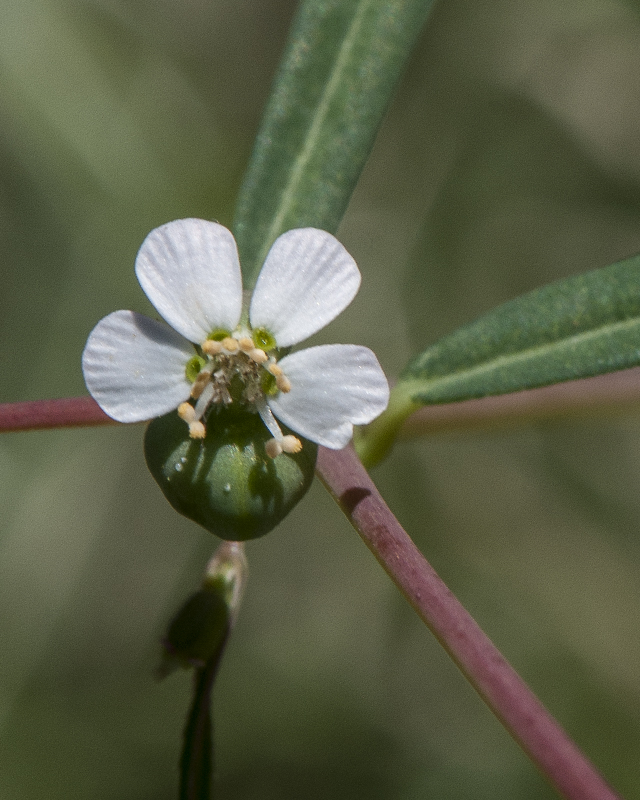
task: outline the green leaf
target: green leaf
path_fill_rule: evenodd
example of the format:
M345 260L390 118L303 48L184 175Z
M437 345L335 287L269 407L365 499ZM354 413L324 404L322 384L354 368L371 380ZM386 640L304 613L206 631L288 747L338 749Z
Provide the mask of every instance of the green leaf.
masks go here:
M372 465L385 456L405 418L420 405L444 403L507 393L600 374L640 365L640 255L613 265L547 285L504 304L435 343L410 363L392 392L389 408L362 433L356 442L360 456L365 464Z
M294 227L315 226L335 233L367 157L393 92L433 0L305 0L297 13L239 197L234 224L246 285L251 285L273 241L283 232Z
M548 285L504 304L439 341L411 362L402 377L403 392L415 403L425 404L440 403L511 392L604 373L640 364L640 255L619 263Z

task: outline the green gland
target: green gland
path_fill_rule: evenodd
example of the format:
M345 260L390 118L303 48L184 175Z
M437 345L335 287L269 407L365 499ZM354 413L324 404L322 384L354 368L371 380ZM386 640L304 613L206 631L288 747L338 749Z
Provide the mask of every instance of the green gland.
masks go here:
M189 382L193 383L202 369L207 363L206 359L199 355L195 355L190 358L186 365L185 371L186 377Z
M276 347L276 340L265 328L257 328L252 331L252 338L256 347L268 352Z
M206 421L206 436L203 440L190 439L188 427L175 411L151 421L145 435L145 457L151 473L172 506L179 512L221 538L232 541L243 541L259 537L269 532L285 517L307 492L313 479L318 446L304 439L301 452L294 454L283 453L272 459L266 455L265 444L271 437L258 414L232 408L213 409Z
M225 329L216 329L209 334L207 338L209 340L218 341L222 341L226 338L231 336L231 332Z

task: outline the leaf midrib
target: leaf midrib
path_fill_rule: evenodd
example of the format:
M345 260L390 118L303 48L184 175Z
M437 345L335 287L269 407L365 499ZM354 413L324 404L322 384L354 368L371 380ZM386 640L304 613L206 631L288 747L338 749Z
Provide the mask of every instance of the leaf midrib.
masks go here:
M353 18L347 33L342 42L331 76L324 89L321 100L317 105L302 147L292 164L287 182L282 192L280 205L265 236L258 263L263 263L271 244L279 234L284 220L296 196L296 191L304 175L306 167L314 151L319 132L323 126L332 102L336 94L354 45L358 40L358 35L365 13L371 1L363 0Z

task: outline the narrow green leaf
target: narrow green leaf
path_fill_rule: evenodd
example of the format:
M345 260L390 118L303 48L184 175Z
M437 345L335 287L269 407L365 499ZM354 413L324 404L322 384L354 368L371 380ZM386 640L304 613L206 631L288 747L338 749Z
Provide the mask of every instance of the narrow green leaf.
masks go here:
M294 21L289 41L275 81L240 194L234 224L246 285L251 285L272 242L283 232L293 227L315 226L335 233L374 141L374 139L396 85L431 6L433 0L304 0Z
M619 263L548 285L504 304L434 344L409 364L397 389L414 403L427 404L448 402L517 391L568 380L596 375L640 364L640 255Z

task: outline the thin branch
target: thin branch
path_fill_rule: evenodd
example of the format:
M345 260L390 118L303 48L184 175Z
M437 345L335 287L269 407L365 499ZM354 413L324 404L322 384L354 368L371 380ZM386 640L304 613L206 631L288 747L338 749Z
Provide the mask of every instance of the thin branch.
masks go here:
M91 397L70 398L9 403L0 404L0 431L8 432L67 427L110 425L118 424L104 413Z
M400 432L401 438L408 439L445 430L457 430L516 425L536 420L569 416L627 411L631 408L640 407L640 368L633 368L592 378L576 380L542 388L473 400L425 407L415 412L403 425ZM118 424L104 413L91 397L59 399L0 404L0 432L23 431L52 428Z
M607 413L618 413L640 408L640 368L636 367L591 378L574 380L541 388L517 392L509 394L440 405L426 406L413 413L404 423L400 431L400 438L407 439L447 430L477 429L519 425L526 422L580 415L591 415Z
M331 451L320 447L317 471L321 479L368 547L488 706L561 795L569 800L614 800L618 797L504 658L438 576L387 507L353 449L349 447L341 451Z

